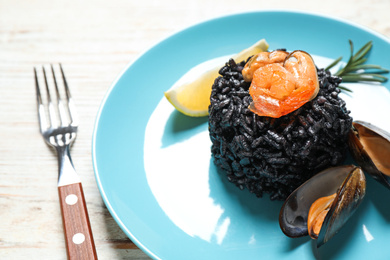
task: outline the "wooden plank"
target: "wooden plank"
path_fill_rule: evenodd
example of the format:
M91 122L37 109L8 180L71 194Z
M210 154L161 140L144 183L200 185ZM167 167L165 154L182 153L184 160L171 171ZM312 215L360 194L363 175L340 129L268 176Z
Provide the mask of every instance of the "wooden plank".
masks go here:
M109 86L124 67L148 47L178 30L203 20L234 12L270 8L299 9L337 16L364 25L390 37L390 26L388 19L389 1L377 1L363 0L295 1L283 0L266 2L255 0L238 1L228 0L211 1L207 0L187 1L170 0L162 1L149 0L139 1L115 0L108 2L103 0L69 1L54 0L50 1L0 0L0 184L0 259L67 259L56 184L57 161L54 152L43 141L38 131L32 67L40 64L62 62L80 115L80 127L77 139L72 149L73 162L83 181L85 195L99 259L151 259L137 248L120 229L105 207L95 182L91 159L91 142L96 113Z

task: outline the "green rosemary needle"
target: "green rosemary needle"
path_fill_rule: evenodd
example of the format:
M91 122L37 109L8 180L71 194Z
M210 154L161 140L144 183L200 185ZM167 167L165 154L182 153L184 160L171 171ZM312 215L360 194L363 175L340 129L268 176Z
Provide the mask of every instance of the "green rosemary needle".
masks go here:
M350 39L349 41L350 47L350 57L348 61L345 66L339 69L334 75L341 77L343 82L377 82L381 83L385 82L389 79L381 74L389 73L389 70L383 68L378 65L364 64L367 60L367 56L371 50L373 45L371 40L368 42L360 49L354 54L353 52L354 48L353 43ZM342 57L341 56L324 69L328 70L338 64L342 59ZM339 85L339 88L348 91L352 91L347 88Z

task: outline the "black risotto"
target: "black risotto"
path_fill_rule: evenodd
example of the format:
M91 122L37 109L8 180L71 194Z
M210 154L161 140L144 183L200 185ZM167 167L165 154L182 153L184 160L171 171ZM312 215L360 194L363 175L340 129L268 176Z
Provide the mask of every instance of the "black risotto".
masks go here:
M209 130L212 143L211 149L215 164L225 172L229 181L233 183L241 189L247 189L258 197L262 197L264 193L269 193L271 200L283 200L295 189L314 174L325 168L340 164L344 159L347 148L346 138L352 124L352 120L343 100L337 96L340 91L337 87L341 80L323 69L318 69L318 74L320 89L317 97L297 110L280 118L260 117L250 111L248 107L252 99L248 92L250 83L244 81L241 73L246 61L237 64L232 59L218 72L221 76L216 79L212 87L211 102L209 109Z

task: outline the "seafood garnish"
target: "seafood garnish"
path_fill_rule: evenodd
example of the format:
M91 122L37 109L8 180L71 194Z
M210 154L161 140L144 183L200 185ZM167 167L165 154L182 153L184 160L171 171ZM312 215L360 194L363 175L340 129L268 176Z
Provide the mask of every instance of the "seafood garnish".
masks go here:
M365 177L361 168L353 165L349 165L330 168L319 173L297 188L287 199L282 207L279 217L279 223L282 230L287 236L292 237L310 236L317 241L317 247L321 246L337 233L356 210L365 196L366 186Z
M319 85L316 67L312 58L308 53L299 50L288 53L284 51L264 52L253 57L247 64L243 70L243 76L246 81L251 81L251 85L249 91L253 101L248 108L259 116L266 116L278 118L291 112L297 109L317 96L319 89Z
M331 194L333 195L322 197L316 200L311 206L308 215L308 222L307 220L308 232L309 236L314 239L317 239L322 226L326 216L329 211L336 196L336 193Z
M360 166L375 179L390 189L390 134L383 130L369 123L361 121L353 121L353 127L350 131L349 136L349 146L351 153Z
M268 52L261 52L253 56L248 62L242 71L242 73L243 77L246 82L250 82L252 81L254 72L261 67L265 66L269 64L278 63L283 63L285 59L289 54L288 52L281 50L274 50L276 51Z

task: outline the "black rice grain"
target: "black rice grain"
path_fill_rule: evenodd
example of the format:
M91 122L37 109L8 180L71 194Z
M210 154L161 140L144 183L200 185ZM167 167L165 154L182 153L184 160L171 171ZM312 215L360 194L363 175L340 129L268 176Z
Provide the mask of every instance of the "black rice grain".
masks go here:
M276 119L257 116L247 108L252 99L249 94L250 83L244 82L241 72L246 62L237 63L231 60L219 70L220 76L214 82L210 99L211 103L209 109L209 130L212 143L211 149L215 164L226 172L228 180L241 189L246 188L257 196L262 197L264 193L269 193L271 199L283 200L296 188L306 180L316 173L325 168L340 164L344 159L347 148L346 140L352 121L344 101L337 96L341 92L337 87L341 80L323 69L317 69L320 85L320 89L317 97L292 113Z

